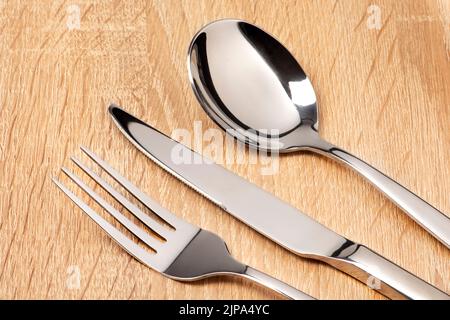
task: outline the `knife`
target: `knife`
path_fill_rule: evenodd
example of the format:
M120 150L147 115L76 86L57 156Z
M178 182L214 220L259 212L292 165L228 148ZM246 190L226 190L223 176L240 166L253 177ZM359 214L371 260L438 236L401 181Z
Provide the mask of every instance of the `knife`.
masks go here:
M366 284L371 288L392 299L450 299L450 296L363 245L351 241L324 226L284 201L219 165L193 151L128 113L113 103L109 108L109 113L120 130L139 150L161 167L232 215L260 233L297 255L322 261L344 272ZM182 153L188 161L178 161L176 155Z

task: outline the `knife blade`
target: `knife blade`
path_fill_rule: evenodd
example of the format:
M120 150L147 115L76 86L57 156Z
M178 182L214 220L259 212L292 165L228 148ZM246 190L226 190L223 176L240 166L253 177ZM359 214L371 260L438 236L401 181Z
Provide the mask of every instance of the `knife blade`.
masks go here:
M386 296L393 298L426 299L450 299L448 295L364 246L351 241L324 226L294 207L236 174L193 151L128 113L113 103L108 110L115 123L126 138L148 157L161 167L235 217L260 233L289 250L301 256L323 261L367 284ZM183 161L179 161L181 152L184 154Z
M111 106L109 110L115 122L127 138L139 149L162 168L166 170L232 215L264 235L288 249L300 254L331 255L344 244L347 240L301 212L292 206L221 166L193 151L153 128L116 106ZM180 163L176 158L181 153L188 154L190 158Z

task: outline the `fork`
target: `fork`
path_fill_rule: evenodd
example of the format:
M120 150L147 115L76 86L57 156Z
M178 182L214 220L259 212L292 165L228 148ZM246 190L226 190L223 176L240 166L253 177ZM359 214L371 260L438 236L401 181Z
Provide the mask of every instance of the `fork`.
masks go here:
M160 237L163 241L157 239L135 224L96 193L72 172L63 167L62 171L85 192L89 195L104 209L115 218L129 231L153 251L146 250L120 231L114 227L55 178L51 180L81 209L92 219L113 239L130 254L145 265L157 271L170 278L181 281L193 281L215 276L225 275L240 276L254 281L281 294L287 298L299 300L313 300L314 298L273 277L235 260L230 254L225 242L215 234L191 224L177 217L160 205L122 176L107 163L85 147L81 147L81 150L104 170L130 193L156 215L167 223L171 228L165 226L146 214L88 167L75 157L70 157L73 162L130 212L152 231Z

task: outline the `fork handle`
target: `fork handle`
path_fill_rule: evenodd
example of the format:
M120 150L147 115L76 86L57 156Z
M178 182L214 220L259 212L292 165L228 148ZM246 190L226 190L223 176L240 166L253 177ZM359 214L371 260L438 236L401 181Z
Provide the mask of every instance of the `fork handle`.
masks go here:
M238 275L240 275L246 278L254 281L264 286L273 290L290 299L297 300L315 300L314 298L299 290L271 276L249 266L246 266L245 270Z

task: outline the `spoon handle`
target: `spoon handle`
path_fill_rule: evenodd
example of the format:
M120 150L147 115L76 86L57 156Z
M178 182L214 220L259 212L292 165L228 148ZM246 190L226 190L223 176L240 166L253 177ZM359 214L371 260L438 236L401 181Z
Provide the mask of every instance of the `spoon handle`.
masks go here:
M344 163L362 175L381 191L414 220L436 238L450 249L450 218L445 215L431 205L409 190L370 165L353 155L343 150L324 141L323 140L312 148L331 158L336 159Z
M450 300L450 296L430 284L410 273L404 269L368 248L362 245L355 243L349 242L348 246L336 255L325 259L327 263L367 284L369 287L379 292L392 299L432 300Z

